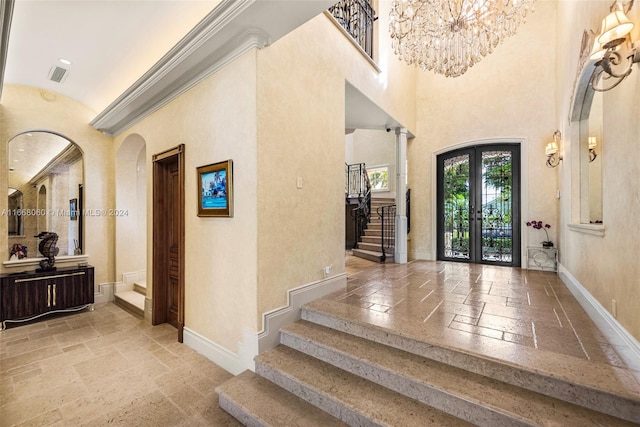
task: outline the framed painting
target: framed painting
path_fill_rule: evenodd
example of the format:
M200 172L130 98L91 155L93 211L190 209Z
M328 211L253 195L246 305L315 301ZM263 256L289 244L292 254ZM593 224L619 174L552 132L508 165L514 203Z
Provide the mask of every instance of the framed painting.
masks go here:
M203 166L197 168L198 193L197 197L198 203L198 216L203 217L233 217L233 163L231 159L225 161Z

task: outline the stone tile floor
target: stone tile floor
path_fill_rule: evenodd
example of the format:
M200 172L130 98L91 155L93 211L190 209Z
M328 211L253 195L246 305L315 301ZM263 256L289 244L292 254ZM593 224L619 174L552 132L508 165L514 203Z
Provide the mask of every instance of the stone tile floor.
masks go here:
M84 425L157 426L240 425L219 407L214 387L230 378L230 374L189 348L176 342L177 331L169 325L151 326L112 304L102 304L95 311L55 317L21 326L11 326L0 334L0 426L79 426ZM496 341L512 346L514 355L538 349L604 364L625 367L614 346L610 344L585 313L555 273L460 263L414 262L404 265L390 264L384 265L346 256L347 290L328 297L370 311L413 321L436 331L454 330L456 337L464 336L472 347Z
M627 368L616 349L599 330L555 273L466 263L418 261L403 265L393 264L379 264L346 255L347 291L333 294L327 298L366 309L374 313L385 313L389 319L398 318L424 324L425 330L435 331L457 330L463 333L443 334L448 337L455 336L461 347L480 348L496 340L512 346L512 354L533 349L541 349L549 353L562 354L598 363Z
M97 304L94 312L86 311L70 315L62 315L19 326L12 325L0 333L0 426L99 426L106 425L129 426L239 426L236 420L219 408L215 387L231 377L229 373L189 348L177 342L177 330L166 324L153 327L112 304Z

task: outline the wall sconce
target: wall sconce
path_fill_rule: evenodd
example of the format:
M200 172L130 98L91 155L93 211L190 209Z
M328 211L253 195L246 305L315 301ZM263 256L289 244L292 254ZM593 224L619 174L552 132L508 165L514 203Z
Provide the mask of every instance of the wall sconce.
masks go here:
M591 162L592 162L596 159L597 155L595 149L597 145L597 141L595 136L591 136L589 137L588 138L589 160Z
M630 33L634 26L629 20L626 15L633 5L633 0L615 0L610 9L611 13L602 20L600 33L596 35L590 58L597 61L595 65L596 69L593 74L590 86L596 91L604 92L614 88L619 84L631 73L633 64L640 62L640 41L633 42L630 38Z
M547 157L546 165L549 167L554 167L558 166L560 161L563 159L561 155L559 155L559 144L561 140L561 132L558 130L556 130L553 135L553 141L547 144L545 150Z

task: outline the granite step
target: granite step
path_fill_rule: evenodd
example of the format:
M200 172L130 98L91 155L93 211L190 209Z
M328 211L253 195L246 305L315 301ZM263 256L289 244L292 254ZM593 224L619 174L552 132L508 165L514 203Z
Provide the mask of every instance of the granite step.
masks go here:
M133 285L133 290L145 296L146 296L147 292L147 289L146 280L137 280Z
M381 386L290 348L281 345L256 357L256 373L328 413L352 426L400 426L404 427L432 425L449 426L464 426L473 425Z
M219 396L219 406L237 419L245 426L303 426L316 427L334 426L338 427L347 425L282 388L250 371L246 371L215 388Z
M114 303L125 310L134 315L140 318L144 318L144 312L145 296L138 292L132 290L130 291L119 292L114 295Z
M381 250L381 244L379 243L372 243L362 242L362 241L358 243L358 247L357 249L369 251L374 252L380 252ZM393 253L393 243L392 241L392 246L391 248L387 247L385 248L385 252L387 252L387 258L389 253Z
M381 262L382 257L382 253L377 251L373 251L360 249L352 249L352 255L361 258L377 262ZM391 254L387 255L385 262L392 263L394 260L394 256L392 252Z
M540 349L522 350L517 363L510 361L513 356L510 348L497 339L493 344L475 348L472 342L465 348L455 330L448 329L433 331L426 327L395 317L392 325L388 324L389 319L383 312L376 316L369 311L328 299L319 299L303 306L301 316L304 320L419 356L508 384L632 422L640 423L640 386L631 373L626 369L610 366L603 370L602 366L583 359L546 352Z
M380 246L382 241L382 237L380 235L376 236L368 236L366 235L361 237L360 241L363 243L371 243L376 244ZM393 245L395 243L395 239L393 237L389 237L384 240L389 244Z
M302 320L285 326L281 330L281 343L289 347L435 408L479 426L495 427L504 426L555 426L560 424L564 426L585 426L590 424L612 426L630 426L632 423L492 379L390 347Z
M381 237L381 229L377 228L379 229L365 229L365 236L374 236ZM385 234L390 238L395 238L395 234L393 230L391 230L390 236L385 230Z

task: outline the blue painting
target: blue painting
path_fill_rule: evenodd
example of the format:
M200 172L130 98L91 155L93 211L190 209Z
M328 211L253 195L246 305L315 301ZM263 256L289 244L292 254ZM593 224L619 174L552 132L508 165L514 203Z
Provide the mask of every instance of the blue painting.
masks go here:
M201 175L202 185L201 204L202 208L209 209L227 209L227 175L226 170L218 171L207 173Z

